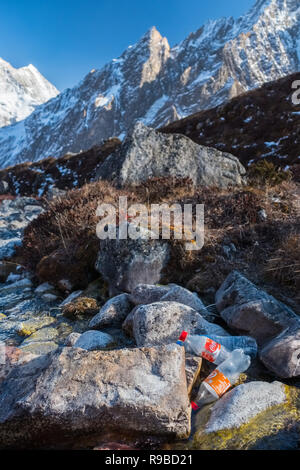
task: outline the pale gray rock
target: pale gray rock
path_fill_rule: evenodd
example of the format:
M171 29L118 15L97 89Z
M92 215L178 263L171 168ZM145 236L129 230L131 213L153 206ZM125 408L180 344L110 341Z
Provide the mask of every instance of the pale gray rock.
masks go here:
M121 326L123 322L132 309L132 305L128 294L121 294L115 297L114 297L106 302L97 315L92 318L89 324L89 328L99 328L109 326Z
M74 347L84 349L90 351L104 349L114 344L114 338L110 335L104 332L96 331L90 330L92 331L87 331L80 335L80 336L74 344Z
M221 431L225 429L236 429L247 423L253 418L259 414L276 405L283 404L287 399L285 392L285 388L284 384L277 382L270 383L257 381L244 384L238 386L224 395L212 408L210 418L205 428L205 432L209 433Z
M125 240L119 239L118 230L116 239L111 239L101 240L98 256L95 267L109 285L112 294L123 292L132 292L135 287L139 284L155 284L160 282L162 276L162 272L169 259L170 253L169 243L159 240L146 239L152 233L147 230L141 230L141 236L135 240L129 238Z
M222 317L230 327L236 330L247 334L255 338L259 347L259 354L260 358L265 365L278 376L284 378L294 377L300 375L300 318L287 306L262 290L258 288L252 283L238 272L234 271L228 276L219 290L216 294L216 303Z
M213 148L205 147L197 144L187 137L182 135L176 134L171 135L163 134L138 122L119 149L108 157L100 166L96 175L96 179L113 180L117 185L136 184L157 177L190 177L196 185L208 187L213 186L225 188L231 185L241 185L246 171L237 158L230 154L221 152Z
M105 437L112 431L125 434L130 433L154 435L177 438L188 438L190 431L190 421L191 409L187 392L184 349L176 345L170 345L157 348L143 349L126 349L111 351L86 351L81 349L67 348L31 361L24 365L14 368L0 386L0 448L23 448L33 443L36 447L42 444L60 442L62 434L74 439L92 433Z
M143 284L139 284L133 289L130 295L131 302L135 305L144 305L149 304L160 301L163 296L170 290L169 286Z
M138 346L153 346L167 344L177 341L182 331L184 330L191 334L198 334L226 336L228 334L221 326L210 323L203 318L198 312L187 306L176 302L158 302L148 305L143 305L136 307L133 316L133 334Z

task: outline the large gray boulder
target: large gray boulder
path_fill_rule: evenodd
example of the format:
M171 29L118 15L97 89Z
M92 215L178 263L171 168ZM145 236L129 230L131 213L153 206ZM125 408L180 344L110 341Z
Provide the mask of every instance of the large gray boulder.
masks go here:
M258 288L252 283L238 272L234 271L226 279L216 295L216 305L222 317L230 327L240 332L246 333L256 339L259 346L259 355L264 365L277 375L283 378L288 378L300 375L300 318L287 306L262 290Z
M191 409L188 397L185 370L185 350L176 344L163 347L146 349L126 349L110 351L89 351L73 348L65 348L61 351L35 359L24 365L15 367L0 386L0 448L39 446L46 446L51 442L60 442L63 435L65 439L72 439L92 433L104 437L113 431L123 434L146 434L182 438L188 437L190 430L190 417Z
M136 342L139 347L161 345L176 342L184 329L191 334L200 334L225 336L229 334L220 326L210 323L203 318L200 313L188 306L175 302L158 302L148 305L142 305L134 309L132 317L133 333Z
M100 248L95 266L96 270L100 273L109 286L111 294L123 292L131 292L139 284L154 284L159 283L162 277L162 271L168 262L170 254L170 248L168 242L157 240L147 238L147 231L142 230L139 238L134 240L130 238L124 240L120 239L117 231L117 239L111 239L101 240L100 244Z
M190 177L196 185L225 188L231 185L241 185L246 171L237 158L230 154L219 151L214 148L206 147L197 144L187 137L177 134L163 134L138 122L119 149L108 157L99 167L96 177L98 179L111 180L121 186L143 182L154 177Z
M193 438L189 440L187 449L202 450L297 450L299 446L299 389L287 386L277 381L272 383L256 381L239 385L227 393L210 407L209 412L205 407L195 416Z

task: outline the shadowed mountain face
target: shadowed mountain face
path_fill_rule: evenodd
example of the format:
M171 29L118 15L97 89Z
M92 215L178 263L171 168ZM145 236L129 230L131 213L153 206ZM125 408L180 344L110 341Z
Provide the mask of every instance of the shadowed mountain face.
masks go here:
M241 162L245 165L261 159L266 159L273 162L277 165L286 166L300 163L300 105L293 104L292 96L296 91L291 87L295 81L300 81L300 73L296 73L279 80L268 83L259 88L241 95L224 104L210 110L206 110L170 124L160 130L165 133L178 133L183 134L200 144L214 147L224 152L228 152L238 157ZM300 96L297 90L295 97Z
M297 0L258 0L249 13L237 20L230 18L211 21L174 48L170 48L167 39L162 37L154 27L135 45L128 48L119 59L115 59L100 70L91 71L74 89L69 89L37 109L24 121L0 130L0 166L4 167L27 160L35 161L50 156L58 157L69 151L78 152L99 144L101 140L114 136L122 137L136 121L141 120L147 125L158 127L201 110L216 106L239 94L299 70L298 45L300 22L300 8Z

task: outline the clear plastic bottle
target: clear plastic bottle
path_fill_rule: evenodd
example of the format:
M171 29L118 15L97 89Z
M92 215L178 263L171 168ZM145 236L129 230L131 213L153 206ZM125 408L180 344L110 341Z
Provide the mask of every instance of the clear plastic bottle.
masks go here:
M177 343L185 347L186 352L200 356L213 363L218 365L225 361L230 355L233 350L238 349L242 349L244 353L250 355L251 357L255 357L257 353L257 344L255 339L248 337L232 337L234 336L223 337L211 335L209 337L200 335L190 335L184 331L181 335Z
M184 331L181 335L179 339L178 344L182 345L188 353L194 354L203 358L204 358L210 362L217 364L217 365L223 362L229 357L230 353L228 350L219 343L205 336L195 335L190 335Z
M248 369L251 363L251 359L250 356L246 355L243 350L237 349L231 353L229 357L202 382L196 400L191 403L193 409L197 410L204 406L217 400L226 393L228 389L238 381L240 374Z

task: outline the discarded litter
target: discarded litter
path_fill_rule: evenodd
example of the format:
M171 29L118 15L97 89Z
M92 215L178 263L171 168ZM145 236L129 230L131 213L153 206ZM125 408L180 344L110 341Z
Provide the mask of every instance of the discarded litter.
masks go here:
M201 335L190 335L184 331L181 335L177 343L185 348L186 352L200 356L208 361L218 365L226 360L235 349L242 349L244 353L254 358L257 354L257 343L253 338L247 337L232 337L234 336L223 337L211 335L209 337Z
M213 402L217 400L221 397L238 381L240 374L248 369L251 363L251 359L250 356L246 355L242 349L237 349L231 353L227 359L222 363L202 382L196 400L190 404L195 411L201 408L205 405Z

